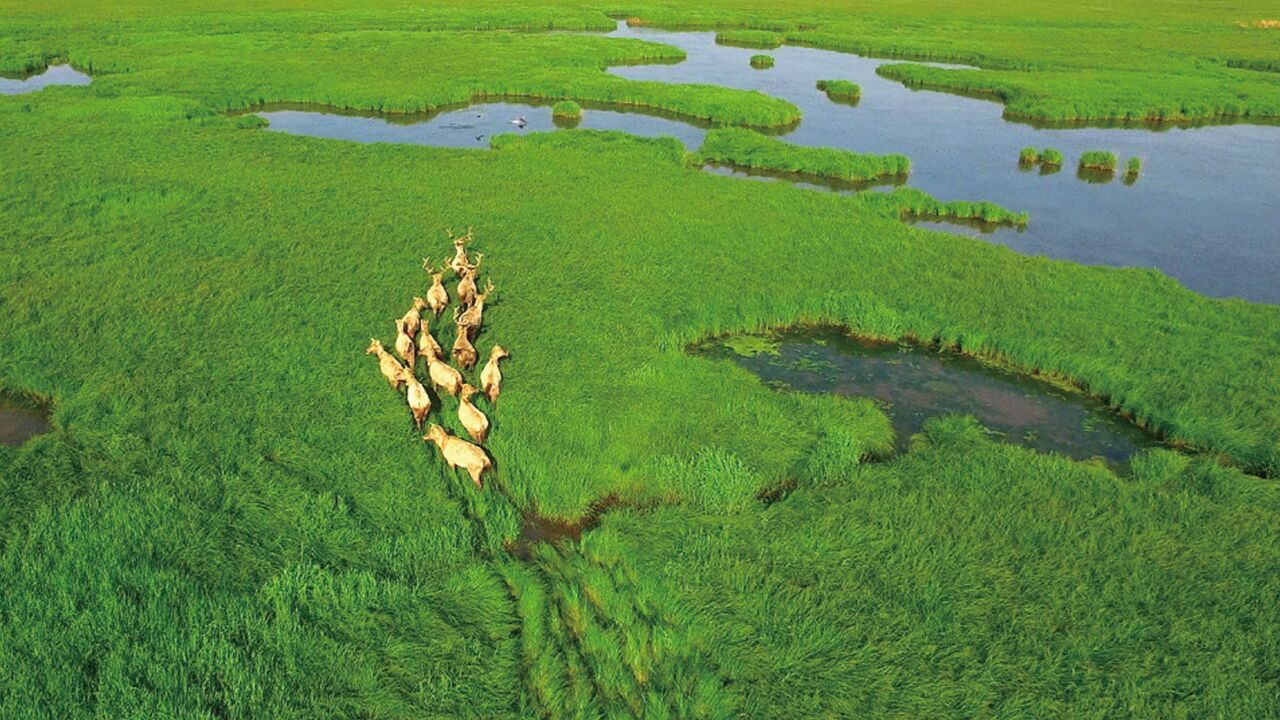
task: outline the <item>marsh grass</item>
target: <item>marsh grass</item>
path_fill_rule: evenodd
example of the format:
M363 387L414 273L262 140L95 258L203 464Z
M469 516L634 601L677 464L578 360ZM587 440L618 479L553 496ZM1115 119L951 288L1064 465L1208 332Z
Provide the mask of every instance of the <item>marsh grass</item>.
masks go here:
M552 108L552 114L554 118L578 120L581 119L583 112L581 105L576 102L570 100L566 100L555 103Z
M1137 180L1141 172L1142 166L1142 162L1141 158L1136 156L1128 159L1126 165L1124 176L1125 184L1131 184Z
M1063 154L1059 150L1052 148L1045 148L1040 155L1039 160L1042 165L1048 166L1059 167L1063 165L1065 161Z
M750 168L794 173L849 182L870 181L883 178L908 175L911 161L903 155L870 155L830 148L812 148L795 145L774 139L754 131L737 128L719 128L708 132L698 152L703 160Z
M1040 153L1035 147L1024 147L1020 152L1018 162L1023 165L1034 165L1040 161Z
M1115 172L1118 163L1116 155L1109 151L1087 151L1081 154L1079 161L1079 168L1082 170L1090 170L1108 173Z
M761 54L751 55L750 62L751 67L758 69L768 69L773 67L775 62L773 56Z
M721 45L757 49L775 49L782 46L784 37L782 34L765 30L739 29L723 30L716 33L715 42Z
M858 85L848 80L818 80L816 84L817 89L824 92L831 101L849 104L857 104L860 99L861 91Z

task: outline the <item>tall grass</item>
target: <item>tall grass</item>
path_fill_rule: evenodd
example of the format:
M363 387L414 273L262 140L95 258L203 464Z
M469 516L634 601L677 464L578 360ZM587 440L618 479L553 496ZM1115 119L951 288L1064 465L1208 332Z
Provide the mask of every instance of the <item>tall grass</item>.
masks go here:
M1081 154L1079 161L1079 169L1092 170L1106 172L1112 172L1116 169L1118 161L1116 155L1109 151L1087 151Z
M830 148L811 148L789 144L753 131L737 128L719 128L708 132L698 152L703 160L751 168L806 174L811 176L855 182L908 174L910 170L910 160L902 155L870 155Z
M717 44L756 49L775 49L783 45L783 34L764 30L738 29L723 30L716 33L715 40Z
M860 86L848 80L818 80L816 84L817 89L824 92L830 100L841 102L857 102L860 98Z
M766 69L774 67L774 59L771 55L758 54L750 56L750 66L757 69Z
M966 220L976 220L992 224L1018 227L1025 226L1028 221L1028 213L1011 211L997 204L989 202L955 201L942 202L916 188L902 187L887 193L874 193L866 195L862 200L869 205L890 209L903 217Z

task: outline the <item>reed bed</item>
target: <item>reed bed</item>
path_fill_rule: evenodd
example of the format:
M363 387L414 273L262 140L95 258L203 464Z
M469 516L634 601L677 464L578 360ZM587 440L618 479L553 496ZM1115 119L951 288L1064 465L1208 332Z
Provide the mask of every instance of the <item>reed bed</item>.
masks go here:
M860 99L861 91L857 84L847 80L818 80L816 84L817 89L824 92L830 100L840 102L856 102Z
M1087 151L1081 154L1079 161L1079 168L1083 170L1091 170L1105 172L1114 172L1117 167L1118 161L1116 155L1109 151Z
M775 62L773 56L761 54L751 55L750 62L751 67L758 69L768 69L773 67Z
M830 148L811 148L795 145L771 138L760 133L738 128L719 128L708 132L698 152L703 160L749 168L797 173L824 178L853 182L865 181L888 177L908 175L910 169L910 159L902 155L871 155Z

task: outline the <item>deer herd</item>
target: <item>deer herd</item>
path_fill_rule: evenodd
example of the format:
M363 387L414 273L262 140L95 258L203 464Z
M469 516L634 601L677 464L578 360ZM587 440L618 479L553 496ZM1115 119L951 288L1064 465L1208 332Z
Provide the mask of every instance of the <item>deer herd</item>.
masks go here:
M451 270L458 280L455 293L458 303L452 314L457 333L450 353L455 364L464 370L472 370L479 359L474 343L481 329L486 302L494 290L491 281L480 291L475 280L484 255L477 254L474 264L470 262L466 247L473 237L470 229L466 234L458 237L448 233L454 247L454 257L437 270L424 258L422 266L432 281L425 298L415 297L411 308L396 321L395 356L387 351L379 340L373 338L366 352L377 356L381 373L394 390L404 387L406 400L419 431L433 406L432 399L416 371L419 358L425 363L428 379L435 392L459 397L458 420L474 443L453 435L440 425L430 423L422 440L436 444L450 469L461 467L468 472L476 486L480 488L482 475L492 467L492 461L481 445L488 435L490 424L487 415L471 401L480 389L487 396L490 409L496 406L502 380L499 362L510 355L500 344L492 346L479 376L480 388L467 383L459 370L445 361L442 348L431 333L430 322L439 320L449 304L449 294L444 285L444 274Z

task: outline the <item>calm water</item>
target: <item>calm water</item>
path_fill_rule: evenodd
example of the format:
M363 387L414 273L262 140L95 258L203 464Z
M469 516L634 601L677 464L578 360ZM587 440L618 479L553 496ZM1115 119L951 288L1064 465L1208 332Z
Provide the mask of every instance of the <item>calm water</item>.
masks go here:
M16 446L33 436L47 432L49 428L48 412L0 395L0 445Z
M734 338L712 344L703 351L714 357L729 357L770 383L805 392L838 394L853 397L870 397L882 403L891 418L900 447L931 418L949 414L971 414L1002 439L1047 452L1056 452L1077 459L1102 458L1113 464L1123 463L1136 450L1161 444L1155 438L1097 402L1082 395L1058 390L1045 383L990 368L972 359L947 352L934 352L912 346L861 341L833 329L794 329L733 349Z
M1244 124L1197 127L1052 129L1005 121L999 103L938 92L911 90L873 73L885 61L815 49L786 47L767 52L777 58L774 69L753 70L747 59L758 50L716 45L710 32L672 32L621 25L614 35L652 40L682 47L689 53L685 63L613 67L610 72L628 78L677 83L705 83L756 90L792 101L805 115L801 124L781 137L793 143L875 153L905 153L914 165L908 183L945 200L989 200L1031 215L1030 225L1024 231L938 224L939 228L978 236L1028 254L1041 254L1089 264L1155 267L1204 294L1280 304L1280 155L1280 127ZM400 142L463 147L487 147L491 134L554 130L549 107L506 102L483 105L399 121L289 109L262 113L277 131L369 142ZM642 135L673 135L692 148L701 143L705 127L653 114L588 108L579 127L622 130ZM1074 167L1081 151L1112 150L1122 161L1138 155L1144 162L1142 176L1131 185L1120 178L1079 177ZM1018 167L1018 150L1027 146L1059 148L1066 156L1068 165L1056 173ZM863 88L857 105L834 103L814 87L818 79L851 79ZM835 186L809 179L800 184L824 191L853 192L864 188ZM522 115L528 122L522 129L509 121ZM752 179L778 179L751 173Z
M50 66L38 74L17 78L7 78L0 75L0 95L10 95L21 94L35 91L51 85L87 85L92 81L90 76L75 69L68 64Z

